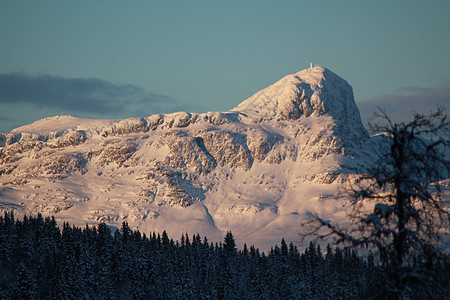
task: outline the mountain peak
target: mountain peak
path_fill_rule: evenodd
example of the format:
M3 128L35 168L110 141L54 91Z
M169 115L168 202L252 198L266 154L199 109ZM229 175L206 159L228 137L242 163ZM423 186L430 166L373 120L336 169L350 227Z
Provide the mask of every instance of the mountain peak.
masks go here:
M330 76L330 74L333 74L334 76L338 76L326 68L320 66L316 66L314 67L308 68L300 71L292 75L296 76L303 79L303 80L311 83L311 84L315 82L317 83L321 81L324 77L325 76Z
M351 131L356 132L358 136L367 135L361 122L360 115L354 99L352 87L343 79L331 71L322 67L316 66L286 76L270 86L258 92L231 110L242 113L258 122L274 120L278 121L283 120L295 120L301 117L317 116L327 115L331 116L347 135Z

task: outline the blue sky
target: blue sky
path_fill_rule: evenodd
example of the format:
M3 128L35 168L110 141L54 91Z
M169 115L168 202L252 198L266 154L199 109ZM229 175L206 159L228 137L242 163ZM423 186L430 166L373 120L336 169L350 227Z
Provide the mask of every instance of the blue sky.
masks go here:
M124 118L179 111L205 112L231 109L254 93L286 75L308 67L310 62L330 69L348 81L353 87L356 99L364 119L378 105L384 107L396 118L401 119L412 110L429 110L435 105L448 106L450 97L450 1L192 1L17 1L0 1L0 131L4 132L39 119L59 114L100 118Z

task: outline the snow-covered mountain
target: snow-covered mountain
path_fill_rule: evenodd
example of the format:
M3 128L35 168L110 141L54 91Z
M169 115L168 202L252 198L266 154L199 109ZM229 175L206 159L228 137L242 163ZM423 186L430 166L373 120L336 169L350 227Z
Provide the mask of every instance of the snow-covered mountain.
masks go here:
M182 232L199 233L214 241L222 240L225 232L231 229L238 243L245 242L264 249L279 242L282 237L296 242L303 221L314 211L326 217L338 219L344 217L345 203L335 197L342 182L350 175L364 172L367 164L373 161L371 140L363 126L354 100L351 85L329 70L321 67L313 67L288 76L257 93L228 112L188 113L184 112L121 120L99 120L59 116L45 119L0 135L0 210L14 209L17 215L40 212L77 225L92 224L102 221L117 228L124 221L146 233L165 230L175 238L179 238Z

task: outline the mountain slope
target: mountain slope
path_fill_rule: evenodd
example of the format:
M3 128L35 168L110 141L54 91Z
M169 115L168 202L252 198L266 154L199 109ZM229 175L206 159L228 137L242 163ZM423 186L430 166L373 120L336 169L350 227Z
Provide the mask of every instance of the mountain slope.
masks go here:
M371 141L361 122L353 97L352 88L346 81L325 68L315 67L288 76L257 93L230 111L199 114L185 112L122 120L95 120L61 116L45 119L0 135L0 210L14 210L18 213L41 213L80 225L102 221L118 228L123 220L144 232L166 230L177 238L184 232L206 234L210 240L221 240L226 230L232 230L238 242L244 241L264 249L278 242L283 236L297 242L301 222L305 220L310 212L319 212L325 216L342 217L344 204L334 198L340 185L349 175L364 172L367 163L372 162Z

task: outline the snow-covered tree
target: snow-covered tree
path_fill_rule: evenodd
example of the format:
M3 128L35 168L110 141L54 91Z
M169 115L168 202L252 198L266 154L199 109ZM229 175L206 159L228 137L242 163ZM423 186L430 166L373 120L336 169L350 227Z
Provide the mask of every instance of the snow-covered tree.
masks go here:
M16 273L15 280L11 285L9 297L12 299L37 299L38 297L36 284L35 279L29 269L25 264L21 263L18 268Z

